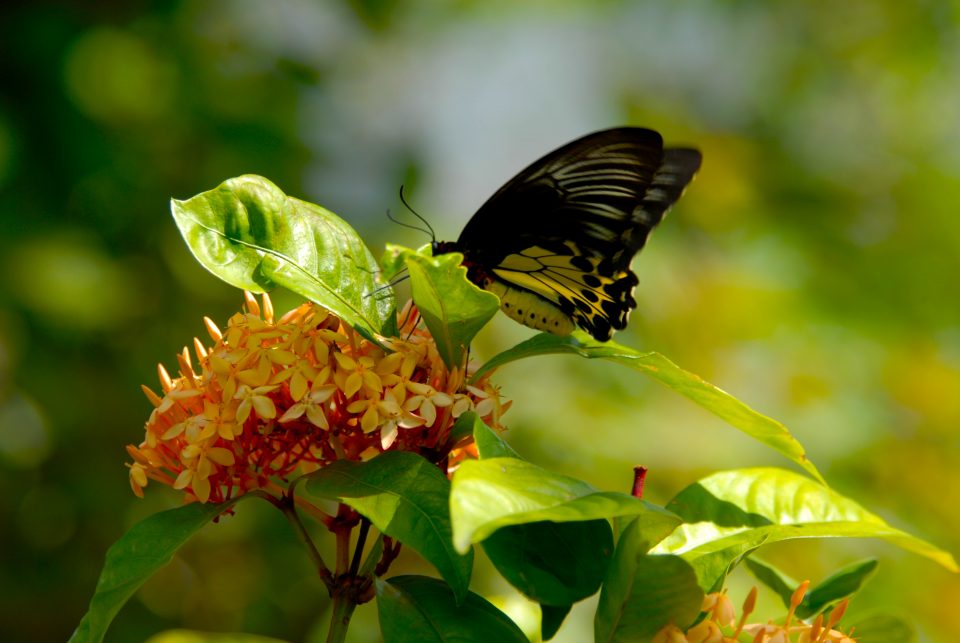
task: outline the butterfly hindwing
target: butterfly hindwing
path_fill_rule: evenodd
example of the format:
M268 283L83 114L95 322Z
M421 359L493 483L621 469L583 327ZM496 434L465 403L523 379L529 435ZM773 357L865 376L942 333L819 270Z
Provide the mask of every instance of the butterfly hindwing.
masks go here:
M596 257L588 257L578 246L576 242L568 240L551 251L538 245L507 256L492 270L494 283L499 282L506 286L532 293L595 337L608 340L613 330L624 329L630 311L635 305L633 290L638 280L630 270L613 269L610 264ZM562 335L562 324L541 328L535 319L515 315L509 306L510 300L501 295L502 306L507 314L528 325Z
M575 324L603 342L626 325L629 312L637 305L632 294L638 280L630 268L630 261L643 246L649 234L690 181L700 164L700 153L691 149L663 149L660 134L643 128L620 128L594 133L571 142L530 165L500 189L478 211L468 223L456 243L436 243L435 253L462 251L471 280L500 296L502 309L514 319L534 328L566 335Z

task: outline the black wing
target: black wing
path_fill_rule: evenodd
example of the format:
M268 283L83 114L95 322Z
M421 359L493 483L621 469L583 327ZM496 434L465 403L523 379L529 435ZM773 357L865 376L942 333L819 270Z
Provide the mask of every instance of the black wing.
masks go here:
M700 166L700 152L690 149L663 149L662 137L656 131L640 128L615 128L587 135L552 152L524 169L500 189L480 208L461 233L457 246L470 260L487 267L499 265L508 255L535 245L562 253L569 253L563 242L576 242L578 254L603 261L615 270L628 269L633 256L642 248L650 232L680 195Z
M565 145L527 167L490 198L467 224L456 244L445 244L464 253L466 263L481 286L497 292L506 313L525 324L553 332L566 326L561 320L567 317L600 341L608 340L614 331L625 328L630 311L637 305L632 295L638 279L630 270L631 260L698 170L702 156L695 149L663 149L661 136L655 131L639 128L619 128L593 133Z

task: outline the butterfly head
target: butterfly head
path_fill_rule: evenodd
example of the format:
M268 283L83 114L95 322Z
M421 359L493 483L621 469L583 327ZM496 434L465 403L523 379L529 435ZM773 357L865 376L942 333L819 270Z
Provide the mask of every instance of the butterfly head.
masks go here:
M447 241L438 241L434 239L431 244L432 255L437 256L443 254L460 251L459 245L455 242Z

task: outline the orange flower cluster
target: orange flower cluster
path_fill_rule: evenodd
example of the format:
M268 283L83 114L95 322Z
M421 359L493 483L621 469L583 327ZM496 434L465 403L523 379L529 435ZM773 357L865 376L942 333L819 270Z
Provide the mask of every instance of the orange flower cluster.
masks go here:
M852 633L846 634L833 628L838 624L847 607L847 599L842 600L826 617L820 613L813 622L809 624L800 620L794 621L794 612L801 603L810 583L804 580L793 594L787 616L783 624L767 623L746 624L747 619L756 606L757 589L753 588L744 603L741 617L738 622L732 601L724 591L706 595L702 609L705 614L704 618L685 632L674 625L669 625L660 630L653 638L653 643L737 643L744 639L759 643L855 643Z
M178 357L180 373L174 380L160 364L161 397L144 385L143 390L155 407L146 424L145 440L138 446L126 447L134 462L128 465L131 488L140 497L150 478L186 492L190 501L219 502L258 488L275 489L276 483L295 473L307 473L338 459L366 460L388 449L437 454L444 449L455 418L472 409L491 426L500 429L500 416L509 406L485 377L467 386L463 369L447 370L428 331L408 323L399 338L383 340L389 351L365 339L320 306L307 302L274 322L271 300L264 294L262 308L250 293L246 293L246 311L232 316L224 333L208 318L204 319L214 346L206 347L195 338L196 366L186 348ZM415 319L408 306L404 319Z

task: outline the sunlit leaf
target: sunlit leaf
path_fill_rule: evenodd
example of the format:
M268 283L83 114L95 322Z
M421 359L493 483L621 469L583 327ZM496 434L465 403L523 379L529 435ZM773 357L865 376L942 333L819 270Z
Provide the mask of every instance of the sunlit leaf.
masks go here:
M226 181L216 188L183 201L172 200L171 209L177 224L192 253L205 268L232 285L255 292L262 292L280 285L328 309L371 340L378 334L390 335L395 333L395 307L393 291L378 279L379 267L360 237L346 222L322 207L287 196L269 180L255 175L244 175Z
M506 526L544 521L562 522L581 521L634 515L652 537L662 538L679 523L679 519L661 508L623 493L599 491L583 481L550 472L531 463L516 458L502 457L463 462L453 476L450 505L455 545L459 551L466 551L472 543L481 542L498 529Z
M738 564L744 560L749 560L749 556L769 539L768 533L753 531L745 534L740 538L718 539L698 550L685 556L697 575L701 588L707 593L719 591L723 588L726 578ZM698 523L694 525L682 525L679 529L687 533L696 532L701 528L708 529L713 526L709 523Z
M680 557L668 555L651 555L647 553L651 544L641 529L638 520L632 522L624 531L619 541L602 588L594 624L595 642L648 642L664 625L673 624L682 629L688 627L699 614L705 596L698 584L696 575L690 565Z
M579 522L557 523L548 521L502 527L483 542L484 551L502 576L522 594L543 605L563 606L575 603L595 593L599 588L613 552L613 534L607 520L591 520Z
M760 560L756 557L749 557L744 561L747 568L754 576L777 594L781 599L784 605L788 608L793 593L800 583L776 567L765 561Z
M850 564L838 570L812 588L808 590L796 612L799 617L804 619L811 618L834 607L839 602L856 594L874 574L878 566L878 561L874 559L868 559Z
M469 412L460 417L460 421L469 422L472 429L472 433L480 458L484 459L498 457L507 457L520 458L519 454L492 429L483 422L475 412Z
M473 553L468 547L461 550L465 556L455 551L452 544L449 505L450 483L438 467L419 456L408 452L386 452L367 462L337 461L307 476L307 489L310 493L347 504L370 520L377 529L411 547L433 564L459 597L465 596L472 569Z
M479 288L466 279L466 268L460 265L463 259L460 253L452 253L434 257L397 246L392 246L390 250L403 258L410 277L412 297L421 315L437 345L438 351L449 368L461 366L468 347L475 335L496 313L499 308L499 301L496 296Z
M802 475L777 468L755 468L722 472L707 477L681 491L666 507L687 521L656 547L654 551L679 554L696 566L699 558L725 552L731 563L745 551L763 544L797 538L826 537L866 537L879 538L926 557L953 571L959 570L951 554L891 526L850 499Z
M108 549L104 565L88 610L70 639L70 643L95 643L102 640L112 620L127 601L155 572L171 561L177 550L205 525L228 509L239 500L251 496L242 496L229 502L218 504L194 503L153 515L137 523Z
M754 410L734 397L696 375L682 369L660 354L653 352L642 352L611 342L599 342L580 330L566 336L557 336L546 333L539 334L493 357L474 374L474 379L494 368L515 360L544 354L575 354L583 357L604 359L624 365L649 375L760 442L780 452L819 480L823 480L815 466L807 457L803 447L782 424Z
M399 576L386 580L376 579L377 606L384 643L528 643L526 636L508 617L483 598L471 592L467 593L464 600L458 601L451 589L440 580L419 576Z

